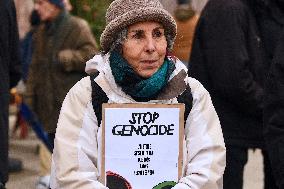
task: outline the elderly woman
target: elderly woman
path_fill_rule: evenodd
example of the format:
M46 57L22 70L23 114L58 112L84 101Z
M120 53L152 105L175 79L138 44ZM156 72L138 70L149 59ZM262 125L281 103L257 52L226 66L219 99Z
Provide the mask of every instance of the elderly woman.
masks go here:
M51 188L70 189L105 189L109 188L100 182L100 165L102 130L100 126L101 116L98 110L101 110L101 104L95 102L94 98L111 103L147 103L174 104L178 103L178 98L185 92L191 93L193 99L189 99L192 104L189 114L185 119L185 123L182 177L173 188L178 189L222 189L222 177L225 166L225 147L219 121L208 93L198 81L187 76L187 68L178 60L169 54L176 35L176 25L174 20L157 0L115 0L108 8L106 16L107 25L101 37L100 43L102 48L102 54L96 56L87 63L86 70L88 74L97 69L96 76L87 77L78 82L67 94L62 107L56 134L52 165ZM94 90L94 85L98 91Z

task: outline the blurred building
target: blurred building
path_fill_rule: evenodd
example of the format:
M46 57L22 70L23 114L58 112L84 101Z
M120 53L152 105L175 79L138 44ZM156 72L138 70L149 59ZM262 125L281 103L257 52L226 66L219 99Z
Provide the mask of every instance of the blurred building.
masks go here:
M163 5L165 9L167 9L172 15L177 6L177 0L160 0L160 1ZM191 0L192 6L197 12L199 12L203 9L206 4L208 0Z
M175 9L176 9L177 4L176 0L160 0L160 1L166 10L170 12L172 14L173 14Z
M206 4L208 0L192 0L192 5L194 9L198 12L202 12L201 11L204 7Z

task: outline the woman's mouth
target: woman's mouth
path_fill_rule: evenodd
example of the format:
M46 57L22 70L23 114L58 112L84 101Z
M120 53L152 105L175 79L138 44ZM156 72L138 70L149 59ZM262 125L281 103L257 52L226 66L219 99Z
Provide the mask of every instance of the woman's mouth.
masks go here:
M145 60L141 61L141 63L148 64L152 64L158 61L156 60Z

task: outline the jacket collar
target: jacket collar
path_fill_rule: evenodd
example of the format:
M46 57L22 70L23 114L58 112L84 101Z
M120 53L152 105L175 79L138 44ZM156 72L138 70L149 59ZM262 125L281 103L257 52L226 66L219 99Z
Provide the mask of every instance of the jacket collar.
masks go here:
M185 78L187 77L187 74L185 70L182 70L170 80L167 85L162 91L160 94L159 96L158 94L157 100L169 100L174 98L181 94L186 88Z
M49 35L52 35L56 32L58 28L66 17L68 16L68 13L64 10L62 10L59 14L53 21L47 22L45 24L46 33Z

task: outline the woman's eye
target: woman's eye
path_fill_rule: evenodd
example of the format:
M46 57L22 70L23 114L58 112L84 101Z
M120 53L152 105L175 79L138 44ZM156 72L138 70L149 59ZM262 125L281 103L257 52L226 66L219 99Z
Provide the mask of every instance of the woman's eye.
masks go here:
M159 30L153 32L153 37L155 38L159 38L163 36L163 32Z
M137 39L141 39L145 36L144 35L143 31L138 31L133 34L135 35L132 35L132 38Z

